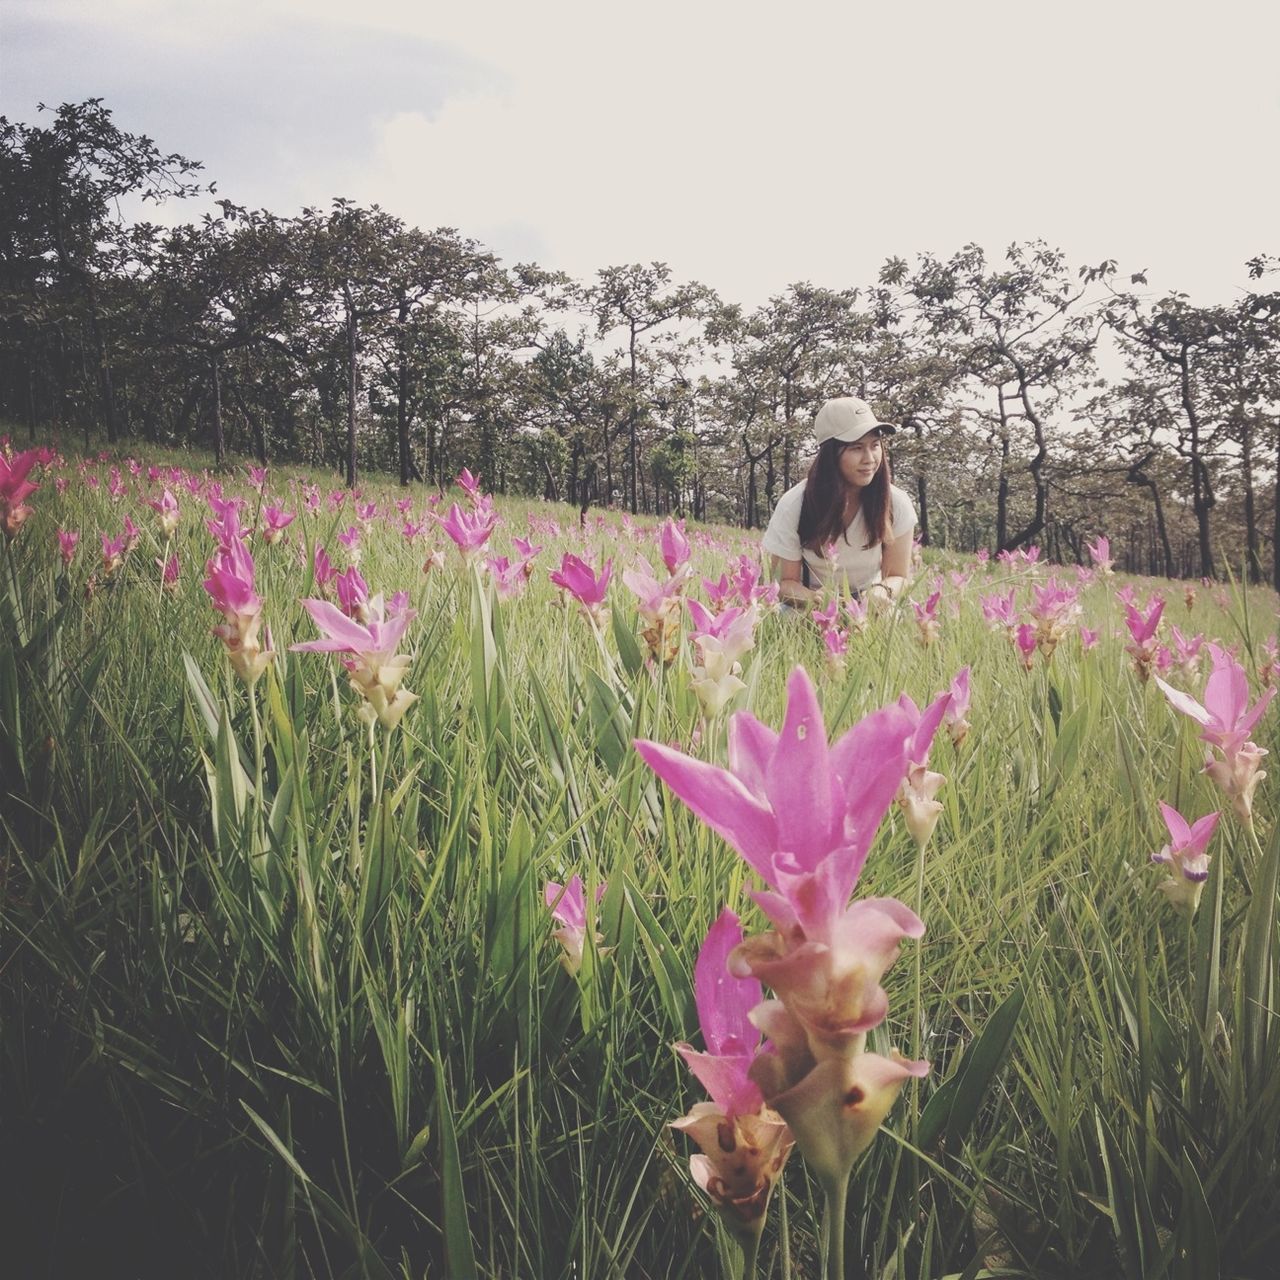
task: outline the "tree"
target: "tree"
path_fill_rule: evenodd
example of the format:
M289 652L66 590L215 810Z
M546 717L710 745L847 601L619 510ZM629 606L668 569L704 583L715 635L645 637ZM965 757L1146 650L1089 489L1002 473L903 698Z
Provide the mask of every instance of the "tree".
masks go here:
M996 536L998 550L1011 550L1027 543L1045 528L1048 515L1049 426L1055 413L1091 371L1100 319L1085 300L1094 282L1107 279L1115 269L1111 261L1070 274L1063 254L1039 241L1010 245L1000 266L991 269L980 246L970 244L946 262L921 254L913 272L902 258L889 261L879 274L882 285L904 288L919 317L935 337L947 340L969 388L978 395L977 402L961 406L985 426L998 456ZM1019 426L1029 429L1031 452L1024 469L1032 485L1032 507L1019 529L1010 529L1010 505L1015 469L1015 433Z
M597 272L597 283L585 292L584 298L597 323L598 337L621 327L626 333L629 401L627 406L628 450L627 481L631 513L638 512L639 478L639 422L650 407L650 393L640 380L641 337L674 320L693 320L707 313L714 304L716 295L708 288L696 282L670 287L671 271L665 263L653 262L648 267L638 264L605 268Z
M48 127L31 126L0 117L0 176L5 184L0 193L0 247L6 296L6 327L16 327L29 399L33 397L34 362L39 333L51 327L76 334L83 350L86 339L93 366L99 414L111 442L122 432L113 377L112 297L129 273L128 236L119 209L126 196L157 203L200 193L207 188L190 179L202 166L176 153L163 154L150 138L120 130L100 98L59 105ZM65 359L58 361L59 376L65 381L69 372Z

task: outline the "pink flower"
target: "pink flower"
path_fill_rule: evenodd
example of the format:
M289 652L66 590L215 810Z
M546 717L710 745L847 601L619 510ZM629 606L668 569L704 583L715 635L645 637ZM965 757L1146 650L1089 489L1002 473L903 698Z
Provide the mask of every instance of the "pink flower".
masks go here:
M912 604L921 642L926 645L932 644L938 637L941 624L937 616L937 610L941 595L940 591L934 591L923 604L913 600Z
M468 560L473 559L484 551L498 521L497 513L488 508L478 508L471 512L463 512L457 503L452 503L445 518L435 517L445 531Z
M377 505L375 501L368 503L357 503L355 508L357 517L361 522L366 523L370 522L377 517Z
M1189 825L1177 810L1161 802L1159 806L1170 834L1170 841L1150 857L1152 861L1170 867L1172 874L1159 887L1169 898L1172 904L1193 914L1198 904L1204 882L1208 877L1209 859L1206 850L1218 824L1220 813L1214 812Z
M1099 641L1099 633L1081 625L1079 628L1079 635L1081 643L1082 651L1089 651L1097 645Z
M27 479L31 470L40 459L37 450L28 450L8 457L0 451L0 526L9 540L15 538L24 522L32 513L32 509L24 500L39 488Z
M226 545L243 539L245 531L241 527L239 517L240 499L223 500L215 495L210 495L208 502L214 517L205 521L209 532L220 545Z
M268 544L273 544L281 538L285 530L295 519L294 513L286 511L276 505L269 505L263 511L263 537Z
M1201 740L1220 753L1222 758L1207 757L1205 771L1230 799L1237 815L1246 826L1252 826L1252 798L1257 785L1267 774L1260 767L1266 751L1248 738L1275 694L1275 688L1268 688L1253 706L1249 706L1248 679L1243 667L1221 646L1211 643L1207 645L1214 667L1206 684L1203 704L1173 688L1157 677L1157 683L1173 707L1201 724Z
M1037 630L1031 623L1023 623L1016 628L1014 639L1020 654L1024 668L1029 671L1033 669L1035 652L1038 646L1038 639Z
M980 604L984 618L990 628L994 630L1004 629L1011 631L1017 626L1017 613L1015 605L1016 589L1011 588L1006 595L993 595L980 597Z
M155 562L161 573L161 588L167 590L175 592L179 584L180 570L178 555L174 553L166 559L157 558Z
M842 669L848 650L849 633L842 629L833 627L823 631L823 642L828 669L833 672L837 672Z
M262 602L255 589L255 567L253 559L243 541L238 538L220 546L206 566L207 578L202 583L215 607L223 614L224 622L212 630L223 640L233 668L251 689L274 656L269 637L265 648L259 636Z
M519 562L512 564L506 556L487 559L484 563L485 568L494 580L499 596L503 598L516 598L523 593L528 580L523 571L523 564Z
M662 526L659 538L659 544L662 558L669 575L675 575L678 569L688 561L691 555L691 549L681 523L668 519Z
M69 567L75 555L80 536L79 531L65 531L58 528L57 536L61 558L65 567Z
M897 799L909 831L919 848L924 849L936 825L943 806L934 798L946 777L927 768L929 752L936 732L951 705L952 695L948 690L921 712L907 695L901 696L899 705L910 715L915 728L907 747L908 768L900 786ZM968 680L966 667L964 672L963 689L967 700Z
M250 464L247 469L248 477L250 485L257 490L261 490L267 478L267 468Z
M835 627L837 615L840 607L840 600L834 596L824 608L816 609L811 612L811 618L821 631L826 632Z
M170 490L166 488L163 492L161 498L148 500L147 505L153 509L159 516L159 524L162 535L166 538L172 537L178 526L180 513L178 504L176 499Z
M324 590L335 575L336 571L325 549L321 545L317 544L314 551L313 560L313 578L316 586Z
M656 661L667 663L674 661L680 643L680 613L681 595L687 574L681 573L660 583L652 574L647 563L643 563L622 573L623 582L637 597L640 620L643 624L641 636L651 657Z
M111 540L106 534L101 535L103 568L104 576L109 577L118 569L122 563L125 552L125 540L123 536Z
M771 1193L794 1142L781 1116L766 1107L759 1086L751 1079L750 1071L759 1054L760 1034L750 1021L751 1010L761 1003L762 991L758 979L734 977L727 969L728 956L743 940L737 917L726 906L705 937L695 965L695 999L706 1051L701 1053L685 1042L675 1046L712 1101L695 1104L689 1113L670 1127L689 1135L702 1150L690 1160L690 1173L734 1231L751 1236L759 1233Z
M474 475L464 466L456 478L456 482L467 494L473 502L479 497L479 477Z
M1046 659L1051 658L1058 643L1069 627L1081 616L1077 590L1065 586L1056 579L1051 579L1049 583L1033 588L1032 620L1036 623L1038 644Z
M411 658L394 653L416 613L411 610L388 611L380 594L367 602L368 621L364 625L348 617L327 601L308 599L301 602L323 634L321 639L289 646L293 651L338 653L353 687L364 698L358 713L368 725L376 718L387 729L393 729L418 696L400 687Z
M702 585L714 610L719 612L728 607L736 595L736 584L731 582L727 576L722 574L716 582L703 577Z
M550 573L550 581L575 598L592 621L599 624L603 615L607 591L612 572L612 560L606 560L598 575L589 563L570 553L564 553L560 569Z
M636 740L635 747L645 761L696 816L723 837L765 881L771 891L755 896L762 907L784 930L799 925L816 939L824 939L836 923L860 874L874 835L904 776L918 722L901 704L890 705L864 718L828 749L821 711L808 675L798 666L788 680L788 706L782 731L772 731L746 712L736 713L729 721L729 769L699 761L652 741Z
M1111 557L1109 538L1099 535L1093 543L1086 543L1086 547L1094 564L1101 573L1109 576L1113 571L1113 561Z
M534 545L532 541L513 536L512 541L513 547L520 557L520 568L526 578L531 577L533 570L532 561L543 549L541 545Z
M544 900L553 917L562 926L552 934L565 950L560 961L571 975L576 975L581 969L588 925L583 883L580 876L576 874L564 885L549 880L544 887ZM595 898L597 904L602 900L608 885L602 881L597 887ZM596 933L592 935L597 944L604 942L603 935Z
M1190 717L1202 726L1201 739L1230 758L1245 743L1275 694L1275 689L1267 689L1253 706L1249 705L1249 688L1246 671L1220 646L1211 642L1207 647L1214 666L1205 687L1203 704L1158 679L1157 683L1175 709Z
M1134 660L1136 672L1144 682L1148 679L1151 666L1155 662L1160 647L1157 634L1165 602L1160 596L1148 601L1146 613L1140 612L1134 603L1125 604L1126 621L1132 641L1125 647Z
M345 614L361 622L368 621L368 586L356 567L353 566L333 579L340 607Z
M966 736L971 726L967 719L971 696L970 681L970 669L967 665L955 677L949 689L950 699L943 715L943 723L947 728L953 744L958 747Z

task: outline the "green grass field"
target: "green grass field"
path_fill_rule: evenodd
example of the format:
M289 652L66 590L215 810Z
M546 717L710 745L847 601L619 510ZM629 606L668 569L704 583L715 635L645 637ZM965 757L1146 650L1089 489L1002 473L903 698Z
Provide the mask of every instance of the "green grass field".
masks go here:
M9 1276L691 1278L733 1273L739 1255L687 1173L692 1144L666 1127L703 1095L670 1046L698 1036L690 976L703 934L726 902L757 928L745 863L657 782L630 744L646 737L724 763L725 717L702 726L687 640L669 667L643 662L635 600L615 574L600 637L548 581L563 551L659 566L652 521L579 525L571 509L504 500L490 550L509 555L513 535L544 544L525 594L503 600L437 529L408 544L393 506L401 492L370 481L363 495L396 518L368 523L359 568L373 591L409 593L406 687L418 696L396 729L367 728L336 660L287 648L318 634L302 608L317 542L339 558L354 502L304 515L295 476L272 471L265 490L299 515L282 543L251 542L275 657L251 693L230 667L201 578L213 546L204 496L130 472L121 459L44 469L28 520L0 554L0 1219ZM932 1072L905 1089L851 1184L845 1253L850 1277L1268 1277L1280 1247L1280 1035L1275 776L1257 787L1251 833L1205 773L1195 725L1133 671L1115 578L1082 589L1083 622L1102 636L1087 652L1074 632L1025 671L1015 647L984 624L978 596L1015 586L1021 606L1053 570L936 562L928 554L911 596L923 600L935 570L975 569L967 586L943 586L940 638L922 646L909 604L874 617L839 671L828 670L817 628L802 614L772 611L761 620L734 705L777 727L795 665L813 675L831 735L905 692L922 704L972 667L972 729L959 748L940 733L929 764L944 775L941 820L921 859L896 806L883 823L858 889L915 904L928 929L886 976L891 1014L869 1043L928 1057ZM1224 584L1184 601L1182 584L1142 582L1168 596L1164 623L1236 646L1256 699L1276 596ZM820 1196L797 1155L769 1209L758 1274L818 1277ZM1148 855L1168 841L1158 801L1194 818L1221 808L1209 879L1193 922L1169 905ZM580 972L562 967L542 885L574 875L607 886ZM156 563L170 549L145 501L170 485L180 504L178 587L164 591ZM755 542L739 530L693 537L696 569L714 579ZM104 578L99 536L119 534L126 513L141 530L138 546ZM1252 735L1275 755L1279 714L1271 707ZM223 486L247 497L246 528L263 500L239 473ZM58 557L57 528L82 534L69 568ZM1207 664L1196 682L1175 670L1167 680L1199 697ZM432 545L447 551L443 568L421 569ZM127 492L109 494L112 461Z

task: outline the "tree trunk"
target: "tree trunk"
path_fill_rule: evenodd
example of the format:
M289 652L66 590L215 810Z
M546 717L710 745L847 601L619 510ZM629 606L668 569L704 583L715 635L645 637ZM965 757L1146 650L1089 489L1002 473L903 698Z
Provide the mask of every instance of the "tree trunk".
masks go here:
M630 330L630 388L629 433L630 474L631 480L630 509L633 515L637 514L638 471L637 384L636 328L633 321Z
M226 445L222 415L220 371L218 358L215 354L210 362L214 443L216 464L220 465L226 460Z
M402 487L409 486L411 475L411 460L408 404L410 380L407 347L407 322L409 314L409 303L402 291L397 314L397 353L398 359L397 382L397 449L399 465L399 482Z
M921 531L922 545L931 546L930 537L927 483L927 476L923 461L924 456L923 439L923 422L918 418L912 418L911 423L917 444L917 478L918 520Z
M1190 461L1192 477L1193 510L1196 517L1201 576L1212 578L1215 574L1211 543L1209 513L1216 500L1212 488L1211 479L1202 457L1201 423L1191 395L1188 348L1184 343L1179 360L1181 400L1190 428Z
M354 305L349 289L344 285L346 302L347 356L347 418L345 472L347 489L354 489L356 482L356 402L358 378L357 369L357 322Z
M1272 584L1274 589L1280 592L1280 417L1277 417L1276 425L1275 458L1276 456L1275 482L1273 488L1273 528L1272 551Z
M1256 515L1252 453L1253 449L1253 424L1242 407L1241 428L1241 463L1244 492L1244 510L1246 526L1246 571L1249 584L1259 584L1263 579L1262 565Z

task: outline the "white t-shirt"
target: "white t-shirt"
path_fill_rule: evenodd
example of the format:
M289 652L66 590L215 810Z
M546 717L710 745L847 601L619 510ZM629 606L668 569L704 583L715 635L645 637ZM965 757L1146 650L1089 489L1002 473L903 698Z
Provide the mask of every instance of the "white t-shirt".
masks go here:
M780 498L762 540L763 550L784 560L795 561L802 559L808 564L814 585L826 585L828 565L824 555L801 546L798 527L805 486L803 479ZM883 543L864 548L868 536L861 509L836 545L838 549L837 564L853 589L862 590L880 580ZM890 528L887 543L914 532L917 516L913 503L907 493L895 485L890 485Z

